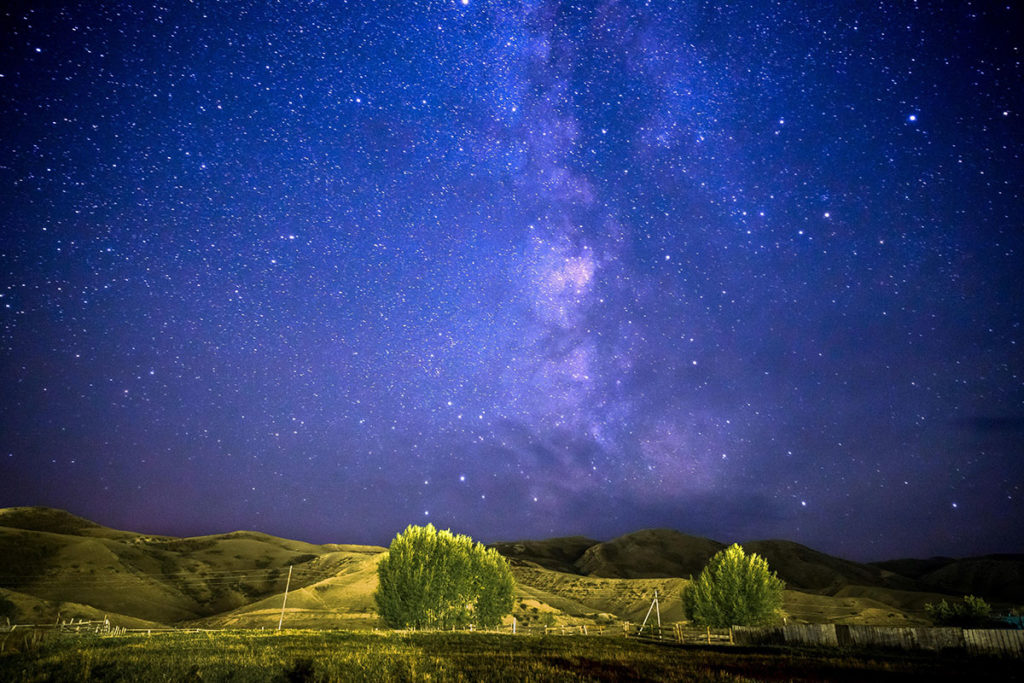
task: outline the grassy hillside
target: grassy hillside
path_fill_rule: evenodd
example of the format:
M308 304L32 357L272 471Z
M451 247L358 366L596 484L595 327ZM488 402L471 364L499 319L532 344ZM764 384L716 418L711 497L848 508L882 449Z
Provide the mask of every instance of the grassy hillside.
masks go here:
M33 531L42 531L61 534L82 535L93 533L103 534L105 532L119 533L101 526L91 521L74 515L64 510L42 507L12 507L0 509L0 526Z
M538 568L516 567L513 572L520 586L526 586L541 595L564 601L572 605L580 605L577 611L567 611L568 616L597 620L601 614L614 615L616 619L637 623L642 622L646 613L650 607L656 590L658 591L662 620L666 623L682 620L680 597L682 588L689 582L679 578L656 579L622 579L578 576Z
M725 546L718 542L704 538L691 536L667 529L641 530L603 543L597 544L587 549L575 564L581 574L611 578L632 578L686 577L698 575L709 559Z
M328 577L289 591L284 616L288 628L372 628L380 626L372 594L377 586L376 567L384 549L368 547L356 550L351 549L326 553L309 564L309 570ZM200 626L232 628L276 628L280 618L284 596L279 592L234 609L193 623Z
M146 535L110 529L65 512L43 508L0 509L0 587L13 621L50 624L59 612L66 617L97 618L108 615L121 626L172 624L276 629L289 565L293 570L285 617L286 626L297 628L373 628L379 625L372 594L377 585L376 564L385 549L377 546L315 545L250 531L186 538ZM641 623L657 589L663 624L682 620L680 596L687 583L724 544L667 530L645 530L604 542L578 537L496 544L511 559L518 588L513 615L521 627L578 626L620 628L623 622ZM916 590L926 576L939 583L957 566L949 585L967 576L974 586L982 584L984 572L991 569L996 580L1020 583L1011 560L951 561L925 566L920 577L907 577L884 565L863 565L835 558L787 541L755 541L744 544L748 550L760 553L789 585L783 605L790 621L898 625L923 622L923 605L947 596Z
M0 586L51 603L75 602L106 612L157 623L172 624L230 611L283 591L288 565L294 565L292 587L298 590L333 574L351 557L360 558L383 551L377 547L317 545L283 539L256 532L240 532L183 539L145 535L108 529L64 512L40 508L14 508L0 511Z
M0 588L0 597L9 603L21 618L12 620L12 623L28 623L51 624L61 621L97 621L107 618L115 625L127 628L161 628L163 624L95 608L93 606L75 602L43 600L35 596ZM0 624L6 624L4 618L0 618Z

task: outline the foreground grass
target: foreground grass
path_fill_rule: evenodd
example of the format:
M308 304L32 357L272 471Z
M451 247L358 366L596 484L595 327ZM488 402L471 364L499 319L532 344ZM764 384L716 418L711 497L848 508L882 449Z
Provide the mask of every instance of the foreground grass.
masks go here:
M860 655L835 651L815 651L682 647L606 637L560 636L552 637L457 633L393 633L294 631L277 632L178 633L116 637L72 636L52 639L33 651L0 656L1 681L413 681L427 680L482 681L610 681L626 680L761 681L961 680L968 679L1020 680L1020 661L965 659L963 655Z

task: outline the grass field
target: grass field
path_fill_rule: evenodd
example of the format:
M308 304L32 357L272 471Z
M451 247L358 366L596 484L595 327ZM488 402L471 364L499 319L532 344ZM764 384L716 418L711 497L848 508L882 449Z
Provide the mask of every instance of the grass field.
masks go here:
M1020 680L1022 673L1019 660L972 659L959 655L872 655L827 651L687 647L608 637L560 636L515 636L499 634L346 632L332 631L231 631L107 637L91 636L58 636L15 653L0 655L0 680L5 681L421 681L608 681L631 680L755 681Z

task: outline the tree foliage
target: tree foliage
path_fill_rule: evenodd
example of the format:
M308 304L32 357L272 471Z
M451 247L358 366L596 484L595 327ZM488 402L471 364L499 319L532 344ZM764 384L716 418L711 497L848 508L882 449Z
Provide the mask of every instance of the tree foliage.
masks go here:
M486 548L465 535L456 535L447 530L439 531L429 524L424 527L411 525L393 539L388 553L378 564L379 587L374 595L380 616L387 625L394 628L448 628L474 625L481 628L496 627L513 608L514 581L507 560L494 550Z
M767 561L756 554L747 555L737 543L713 556L697 578L683 592L683 606L686 617L697 623L715 627L728 627L734 625L762 625L777 619L781 609L784 584L768 566Z
M992 620L990 606L984 599L971 595L965 595L961 602L948 603L944 599L937 603L929 603L925 605L925 610L934 622L943 625L967 628L988 626Z

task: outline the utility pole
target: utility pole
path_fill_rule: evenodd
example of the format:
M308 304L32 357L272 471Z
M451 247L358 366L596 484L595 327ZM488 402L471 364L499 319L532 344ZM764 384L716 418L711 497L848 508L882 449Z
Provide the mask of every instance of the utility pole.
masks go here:
M660 609L657 589L655 589L654 598L651 605L639 630L638 631L638 635L646 625L652 611L656 611L657 620L659 629L659 637L660 635L661 622L660 615Z
M281 613L277 630L280 631L282 627L284 614L288 591L290 586L290 580L292 572L292 565L289 566L289 571L286 583L286 586L283 598L282 605Z

